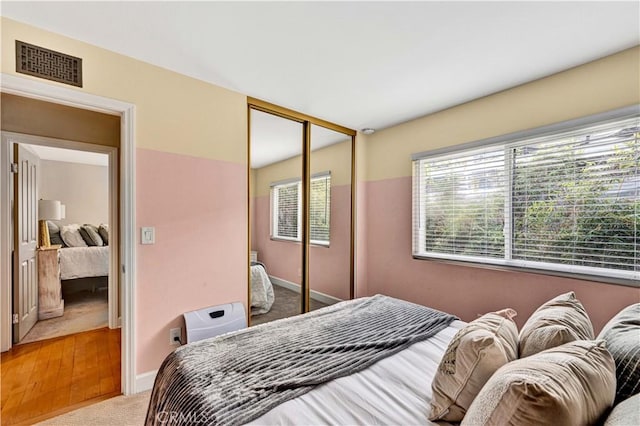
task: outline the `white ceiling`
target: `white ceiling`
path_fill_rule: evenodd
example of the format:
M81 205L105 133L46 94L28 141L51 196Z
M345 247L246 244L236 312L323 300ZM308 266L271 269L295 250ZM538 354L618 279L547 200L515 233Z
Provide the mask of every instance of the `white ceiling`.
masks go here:
M380 129L561 71L639 44L640 40L640 2L479 2L89 2L2 2L1 15L74 38L292 109L355 129L368 127Z
M300 155L302 151L303 129L301 123L256 110L251 110L251 168L260 168L278 161ZM311 151L348 140L349 136L319 126L311 125Z
M31 150L37 154L40 159L45 160L57 161L102 166L108 166L108 155L92 152L73 150L46 146L34 145L27 145Z

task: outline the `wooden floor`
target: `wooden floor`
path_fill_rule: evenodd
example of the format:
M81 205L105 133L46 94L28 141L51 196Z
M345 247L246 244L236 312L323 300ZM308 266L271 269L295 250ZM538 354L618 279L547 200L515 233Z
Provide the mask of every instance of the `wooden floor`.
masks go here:
M1 385L0 389L1 411L1 425L29 424L69 411L93 401L101 400L121 393L120 366L120 329L103 328L71 335L16 346L1 355Z

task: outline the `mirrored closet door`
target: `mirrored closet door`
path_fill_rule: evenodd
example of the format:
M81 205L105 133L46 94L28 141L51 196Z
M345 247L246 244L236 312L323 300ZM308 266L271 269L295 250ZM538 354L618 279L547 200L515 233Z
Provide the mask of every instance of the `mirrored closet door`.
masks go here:
M252 325L301 313L302 255L301 235L302 225L302 191L301 178L303 170L302 154L303 144L303 123L254 109L250 109L250 221L250 292Z
M307 312L353 297L353 245L352 214L353 184L352 180L353 160L353 131L254 99L249 99L249 237L250 257L249 278L250 324L254 325Z
M334 303L352 298L351 228L352 218L351 211L352 193L351 189L352 155L351 137L327 128L312 124L309 161L310 169L309 224L310 232L309 263L309 310L314 310Z

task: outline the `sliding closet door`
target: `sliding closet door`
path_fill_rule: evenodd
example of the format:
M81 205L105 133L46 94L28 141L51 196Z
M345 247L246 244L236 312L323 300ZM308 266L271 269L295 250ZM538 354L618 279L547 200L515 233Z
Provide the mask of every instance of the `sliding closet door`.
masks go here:
M344 300L350 299L352 294L351 230L352 222L352 141L350 136L316 125L311 125L310 156L310 180L309 225L310 232L309 267L310 311Z
M303 215L302 198L303 189L301 180L303 169L302 153L303 143L303 123L251 108L249 112L250 118L250 245L251 255L250 278L251 324L257 324L302 313L301 293L303 252L301 243Z

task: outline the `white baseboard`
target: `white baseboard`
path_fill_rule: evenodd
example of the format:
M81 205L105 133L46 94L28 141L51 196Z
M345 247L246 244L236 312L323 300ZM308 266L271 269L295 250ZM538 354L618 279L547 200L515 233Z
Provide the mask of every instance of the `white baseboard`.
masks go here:
M269 277L272 283L272 284L280 286L296 292L300 294L300 285L292 282L281 279L277 277L273 276L270 275Z
M328 304L332 304L344 301L337 298L314 290L310 290L310 298L323 303ZM280 286L299 293L301 292L301 285L285 280L279 278L274 276L269 276L272 284Z
M159 370L153 370L155 371L150 371L136 376L135 385L135 392L138 393L146 391L152 389L154 384L155 378Z

